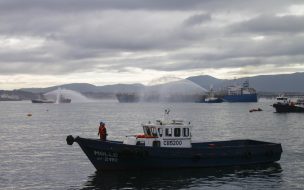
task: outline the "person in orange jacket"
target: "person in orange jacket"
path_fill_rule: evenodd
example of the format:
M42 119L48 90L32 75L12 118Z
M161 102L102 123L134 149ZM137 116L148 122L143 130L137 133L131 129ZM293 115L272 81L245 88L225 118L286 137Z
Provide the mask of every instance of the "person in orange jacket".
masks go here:
M98 134L100 136L100 140L101 140L105 141L106 139L107 133L105 125L105 123L101 122L100 123Z

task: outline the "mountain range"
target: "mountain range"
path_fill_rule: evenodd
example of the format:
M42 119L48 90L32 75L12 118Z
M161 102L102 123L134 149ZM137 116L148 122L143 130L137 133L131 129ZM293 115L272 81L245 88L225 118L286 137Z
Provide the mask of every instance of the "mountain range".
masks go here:
M285 92L304 92L304 73L295 73L291 74L269 75L263 75L251 77L241 78L232 80L224 79L218 79L208 75L195 76L186 78L186 80L193 82L193 83L202 87L208 90L212 85L215 90L219 90L223 89L229 85L236 84L241 84L248 79L251 87L255 88L259 92L272 92L276 93ZM59 87L76 91L86 94L87 93L115 93L136 93L142 91L146 86L142 84L120 84L100 86L96 86L91 84L85 83L73 83L50 87L44 88L25 88L19 90L35 93L43 93L55 90Z
M207 75L201 76L197 76L186 78L189 80L209 90L211 84L216 89L221 89L233 84L241 84L248 79L250 86L254 88L259 92L304 92L304 73L294 73L292 74L269 75L262 75L251 77L242 78L230 80L224 79L218 79Z

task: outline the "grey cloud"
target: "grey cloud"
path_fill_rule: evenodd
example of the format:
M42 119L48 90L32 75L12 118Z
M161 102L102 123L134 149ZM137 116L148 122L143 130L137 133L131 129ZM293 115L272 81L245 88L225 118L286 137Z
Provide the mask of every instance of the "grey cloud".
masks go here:
M232 26L232 31L237 32L241 32L256 33L260 34L277 33L303 33L304 31L304 16L284 16L278 17L280 16L266 15L262 15L260 16L255 18L247 21L236 24Z
M162 0L95 0L86 1L80 0L64 0L66 1L58 0L45 1L37 0L0 0L0 9L5 11L33 9L40 9L56 11L78 11L114 9L115 10L184 10L218 10L233 11L242 9L253 10L261 12L269 12L272 10L281 10L288 5L299 3L303 2L300 0L270 0L266 1L262 0L251 1L235 0L229 0L231 1L223 0L186 0L170 0L166 1Z
M198 49L189 53L177 52L178 53L173 52L166 57L161 57L158 59L147 59L131 60L132 65L137 67L153 69L157 70L176 71L191 69L223 68L233 68L249 66L259 66L265 64L272 64L280 66L291 63L300 63L303 61L299 58L304 57L304 38L301 36L286 36L269 40L266 39L265 42L255 42L249 39L241 41L234 42L230 40L226 42L222 42L222 46L221 49L215 49L213 53L201 53ZM150 61L154 64L139 64L141 63L145 63ZM123 64L114 66L117 67L123 67ZM212 42L207 43L212 45Z
M190 17L186 20L184 22L185 25L188 26L198 25L204 22L211 21L211 16L208 14L198 14L194 15Z
M304 47L302 34L304 27L301 21L303 17L290 16L282 17L270 16L279 11L283 11L290 5L299 1L272 0L266 1L221 0L217 1L211 0L191 0L187 1L181 0L172 1L154 0L148 1L138 0L104 1L94 0L90 1L70 0L44 0L0 0L0 35L10 37L26 36L45 39L46 41L43 47L29 51L24 50L16 51L0 51L0 73L66 74L67 73L88 71L103 67L119 71L129 67L167 71L176 71L194 69L217 68L233 68L251 65L255 66L271 62L279 57L286 56L285 62L294 62L296 58L302 57ZM261 15L256 18L229 26L218 27L212 25L216 18L212 15L231 13L240 13L244 18L248 18L246 14ZM263 42L255 42L250 39L251 34L268 34ZM146 54L152 56L124 58L120 56L120 52L132 52L137 55ZM292 33L296 35L291 36L275 33ZM204 52L199 49L210 48L210 52ZM163 51L166 56L156 56ZM263 13L271 14L266 17ZM283 64L282 60L276 64Z

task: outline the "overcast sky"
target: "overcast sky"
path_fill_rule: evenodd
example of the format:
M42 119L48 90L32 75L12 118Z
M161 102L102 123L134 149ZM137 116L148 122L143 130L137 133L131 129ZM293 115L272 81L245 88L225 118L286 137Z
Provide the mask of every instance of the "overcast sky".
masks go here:
M0 0L0 89L13 89L25 87L44 87L54 85L77 82L99 85L122 83L148 83L156 78L167 76L184 78L190 76L207 74L219 78L229 78L269 74L304 72L304 0L256 0L252 1L234 0L88 0Z

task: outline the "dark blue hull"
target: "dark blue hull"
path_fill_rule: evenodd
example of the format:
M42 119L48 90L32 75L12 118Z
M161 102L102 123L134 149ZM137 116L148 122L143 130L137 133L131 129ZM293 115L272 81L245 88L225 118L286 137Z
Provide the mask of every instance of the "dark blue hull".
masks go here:
M257 100L257 94L244 94L242 95L227 95L223 97L224 101L229 102L257 102L258 98Z
M77 142L97 170L132 170L145 169L168 168L184 168L207 167L228 166L270 163L280 160L282 149L280 144L249 140L241 140L199 143L192 143L192 148L171 148L149 147L122 144L122 142L112 141L103 141L92 139L88 139L77 137L72 141Z

